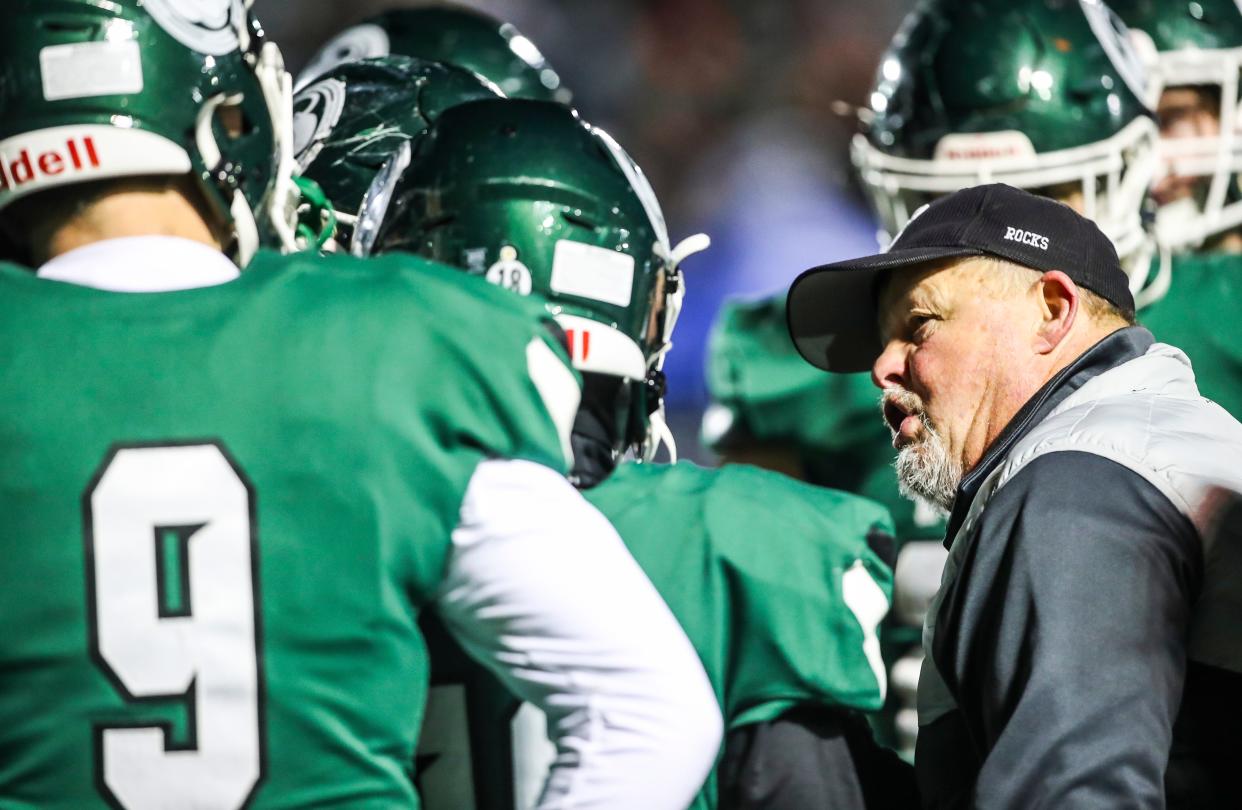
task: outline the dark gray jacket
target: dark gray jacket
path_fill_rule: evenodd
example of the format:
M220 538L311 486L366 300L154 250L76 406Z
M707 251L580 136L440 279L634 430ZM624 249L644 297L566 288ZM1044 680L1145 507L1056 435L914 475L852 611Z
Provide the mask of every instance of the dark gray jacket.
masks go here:
M928 613L924 638L926 657L919 685L918 776L926 807L1077 808L1242 807L1235 785L1242 781L1242 714L1242 677L1242 537L1222 522L1231 492L1242 492L1242 425L1198 393L1186 355L1137 327L1120 330L1096 345L1031 398L960 487L946 537L950 553L940 590Z

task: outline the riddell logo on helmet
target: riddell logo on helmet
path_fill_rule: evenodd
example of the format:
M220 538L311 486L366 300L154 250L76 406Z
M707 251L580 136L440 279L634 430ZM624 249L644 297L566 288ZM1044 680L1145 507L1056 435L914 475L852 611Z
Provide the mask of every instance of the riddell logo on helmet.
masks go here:
M35 155L28 148L24 148L15 156L0 152L0 192L17 190L24 186L67 173L88 172L102 167L94 139L90 136L81 136L68 139L63 148L47 150Z
M1011 157L1021 156L1022 152L1011 144L999 144L980 143L969 146L950 147L944 150L943 158L951 160L960 160Z
M1005 240L1018 242L1035 247L1046 251L1049 246L1049 241L1047 237L1036 233L1008 226L1004 238Z

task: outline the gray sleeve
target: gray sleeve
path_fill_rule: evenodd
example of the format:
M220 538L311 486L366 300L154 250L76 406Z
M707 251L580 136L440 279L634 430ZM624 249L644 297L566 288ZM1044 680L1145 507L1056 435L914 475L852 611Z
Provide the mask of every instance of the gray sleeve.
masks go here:
M976 807L1163 808L1164 776L1185 674L1186 642L1192 602L1202 573L1201 551L1195 529L1158 490L1131 470L1088 452L1059 452L1038 458L998 492L983 514L975 546L964 562L962 587L942 607L939 626L953 631L938 637L933 653L942 672L947 671L984 760L976 785Z

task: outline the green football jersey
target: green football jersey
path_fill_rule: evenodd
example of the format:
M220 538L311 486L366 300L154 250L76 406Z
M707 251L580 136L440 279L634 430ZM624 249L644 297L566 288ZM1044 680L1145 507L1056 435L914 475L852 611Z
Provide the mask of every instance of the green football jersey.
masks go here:
M584 494L610 521L676 616L698 653L719 700L728 729L773 719L794 705L809 703L871 711L883 703L883 672L877 630L891 596L892 572L869 546L876 533L892 534L891 519L882 505L857 497L798 482L778 474L741 465L709 470L684 461L675 465L623 464L609 479ZM427 810L510 810L527 806L534 798L548 755L537 713L508 696L481 669L438 645L433 648L436 688L421 756ZM703 810L717 806L714 771L692 807Z
M1200 392L1223 407L1236 418L1242 418L1242 343L1235 328L1230 325L1242 309L1242 255L1207 253L1175 257L1172 272L1172 284L1166 296L1139 313L1139 321L1152 331L1156 339L1182 349L1190 358Z
M563 443L528 357L551 358L562 374L569 361L535 310L519 308L511 294L409 256L374 260L260 255L238 280L218 286L167 293L123 294L43 280L13 266L0 266L0 329L7 357L0 370L0 764L0 806L7 808L417 808L412 771L430 664L417 618L439 587L467 483L482 459L523 458L564 470Z
M880 395L867 373L829 374L808 364L797 352L790 338L785 316L785 297L781 295L757 301L726 302L714 327L709 346L707 376L714 403L704 418L704 440L716 451L726 454L733 448L753 446L773 448L795 454L809 482L862 495L883 504L893 515L900 550L907 555L943 540L946 515L926 503L913 501L900 494L893 465L895 457L890 431L880 416ZM882 628L883 656L890 668L906 655L920 650L922 627L909 608L931 594L908 598L899 584L897 602L907 608L890 615ZM912 755L912 744L896 728L902 695L892 689L883 714L876 719L876 731L883 741ZM938 570L920 571L920 589L939 581Z

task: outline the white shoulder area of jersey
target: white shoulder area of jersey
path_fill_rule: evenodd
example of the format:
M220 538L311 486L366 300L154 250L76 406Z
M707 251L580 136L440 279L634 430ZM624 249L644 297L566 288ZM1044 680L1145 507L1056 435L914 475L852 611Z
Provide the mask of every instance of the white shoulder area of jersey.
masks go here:
M547 344L535 337L527 346L526 354L529 374L534 383L555 426L567 464L572 464L573 458L571 439L572 428L580 402L581 392L578 382L573 373Z
M559 752L537 808L589 807L601 810L675 810L686 807L702 783L719 749L723 725L711 686L691 644L669 610L607 520L555 471L528 461L492 460L479 464L468 487L444 580L436 604L447 628L473 657L493 670L514 693L542 710L548 717L548 730Z
M105 240L81 247L56 257L39 268L37 275L41 278L117 292L166 292L212 286L229 282L240 276L235 264L219 250L204 244L183 238L163 236L139 236Z

